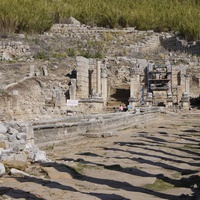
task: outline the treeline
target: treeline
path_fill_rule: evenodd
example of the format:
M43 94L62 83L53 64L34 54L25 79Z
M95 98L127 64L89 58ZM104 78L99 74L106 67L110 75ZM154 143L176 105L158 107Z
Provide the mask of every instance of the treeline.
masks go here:
M74 17L82 23L90 25L113 28L134 27L139 30L152 30L160 32L163 31L174 31L178 32L188 40L200 40L200 0L0 0L0 33L41 33L49 30L54 23L65 23L70 16Z

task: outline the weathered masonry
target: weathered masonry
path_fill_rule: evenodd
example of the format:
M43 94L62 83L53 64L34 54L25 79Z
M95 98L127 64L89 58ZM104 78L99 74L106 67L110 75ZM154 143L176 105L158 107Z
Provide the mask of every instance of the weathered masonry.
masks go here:
M84 57L78 56L74 62L74 67L67 76L63 76L59 79L54 77L48 70L48 66L42 66L40 75L33 65L30 66L29 76L16 83L7 86L0 100L1 116L2 120L7 119L14 120L26 119L30 120L35 119L42 119L55 117L58 118L62 116L75 114L79 115L83 114L100 113L107 112L109 107L117 107L121 104L127 105L130 104L133 108L143 106L151 107L154 106L164 106L170 108L178 106L184 109L189 109L190 82L190 78L186 71L186 66L175 66L168 63L161 64L149 62L145 59L134 59L126 66L118 66L109 58L103 60L89 59Z

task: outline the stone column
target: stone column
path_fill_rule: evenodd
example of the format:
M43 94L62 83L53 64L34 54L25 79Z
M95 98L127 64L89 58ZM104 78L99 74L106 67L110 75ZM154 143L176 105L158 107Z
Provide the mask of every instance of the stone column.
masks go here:
M189 89L190 83L189 85L190 81L190 76L186 74L185 77L185 91L182 95L181 101L182 105L182 108L185 109L189 109L190 105L189 104L189 91L190 93Z
M9 98L6 96L4 100L5 102L5 110L6 112L10 112L11 108L11 105L10 98Z
M69 86L69 90L70 98L71 100L75 100L76 98L76 91L77 93L76 88L76 79L71 79L71 85Z
M19 111L19 97L18 90L14 90L13 92L12 101L12 107L13 111Z
M106 69L102 69L101 73L102 85L102 97L104 102L104 106L106 106L107 98L107 73Z
M96 72L97 76L97 93L100 94L101 94L101 61L97 61L97 74Z
M12 100L12 109L14 113L13 113L16 118L19 119L20 119L24 117L25 116L21 114L23 114L20 108L19 107L19 99L20 101L19 96L20 98L18 91L19 90L15 90L13 91Z
M185 94L186 92L189 96L190 90L189 91L190 84L190 76L186 74L185 77Z
M28 123L26 124L25 125L25 130L27 137L27 142L33 145L34 143L34 132L32 124Z
M62 92L61 88L59 87L58 86L55 90L55 107L60 107L61 106Z
M172 107L173 105L173 98L172 93L169 92L167 95L167 107Z
M30 69L29 76L31 77L35 76L35 66L34 65L30 65Z
M45 64L42 68L44 77L45 76L48 76L48 73L47 66Z
M13 116L13 111L11 105L12 100L10 99L12 99L10 95L6 96L5 95L4 102L5 100L4 113L6 114L6 118L7 120L11 120Z
M147 106L152 106L153 100L153 96L151 92L148 92L147 95L146 102Z
M139 75L135 74L135 71L132 67L130 70L130 78L131 76L130 81L130 91L129 106L130 104L133 109L134 109L136 105L137 101L136 94L135 95L136 91L136 90L138 87L140 79L139 81Z
M135 82L134 77L131 77L130 82L130 98L135 98L134 85Z

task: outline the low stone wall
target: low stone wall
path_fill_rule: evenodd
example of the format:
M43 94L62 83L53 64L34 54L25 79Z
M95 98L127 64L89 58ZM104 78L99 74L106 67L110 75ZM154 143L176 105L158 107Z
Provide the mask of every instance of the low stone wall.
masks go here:
M35 139L35 144L41 144L50 142L54 142L69 138L73 136L84 135L86 136L91 135L97 135L101 136L102 132L112 130L117 130L126 128L152 120L158 116L159 111L158 109L153 111L147 111L136 114L132 112L128 112L116 113L100 115L89 115L83 117L79 116L70 122L67 118L60 120L51 121L51 123L47 124L43 122L33 124L34 133Z
M64 117L66 118L48 120L44 121L26 122L10 122L4 123L0 122L0 160L15 160L26 161L27 159L31 159L35 162L44 162L47 160L45 152L40 150L37 145L43 146L50 143L50 144L61 141L67 139L77 137L104 137L110 135L112 135L114 131L126 128L152 120L158 117L159 109L148 109L142 110L140 107L140 113L128 112L122 112L106 114L98 114L78 116Z

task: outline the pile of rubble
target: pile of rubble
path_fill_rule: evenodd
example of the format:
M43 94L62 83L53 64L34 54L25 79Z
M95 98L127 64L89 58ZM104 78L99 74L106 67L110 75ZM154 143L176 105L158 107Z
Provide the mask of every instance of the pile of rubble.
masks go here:
M46 158L46 154L45 152L40 150L38 146L34 144L34 138L32 126L28 123L17 122L15 123L4 123L0 122L0 176L6 174L6 169L9 168L11 174L12 173L20 173L15 169L11 167L16 165L17 162L19 166L19 163L34 162L45 162L49 160Z

